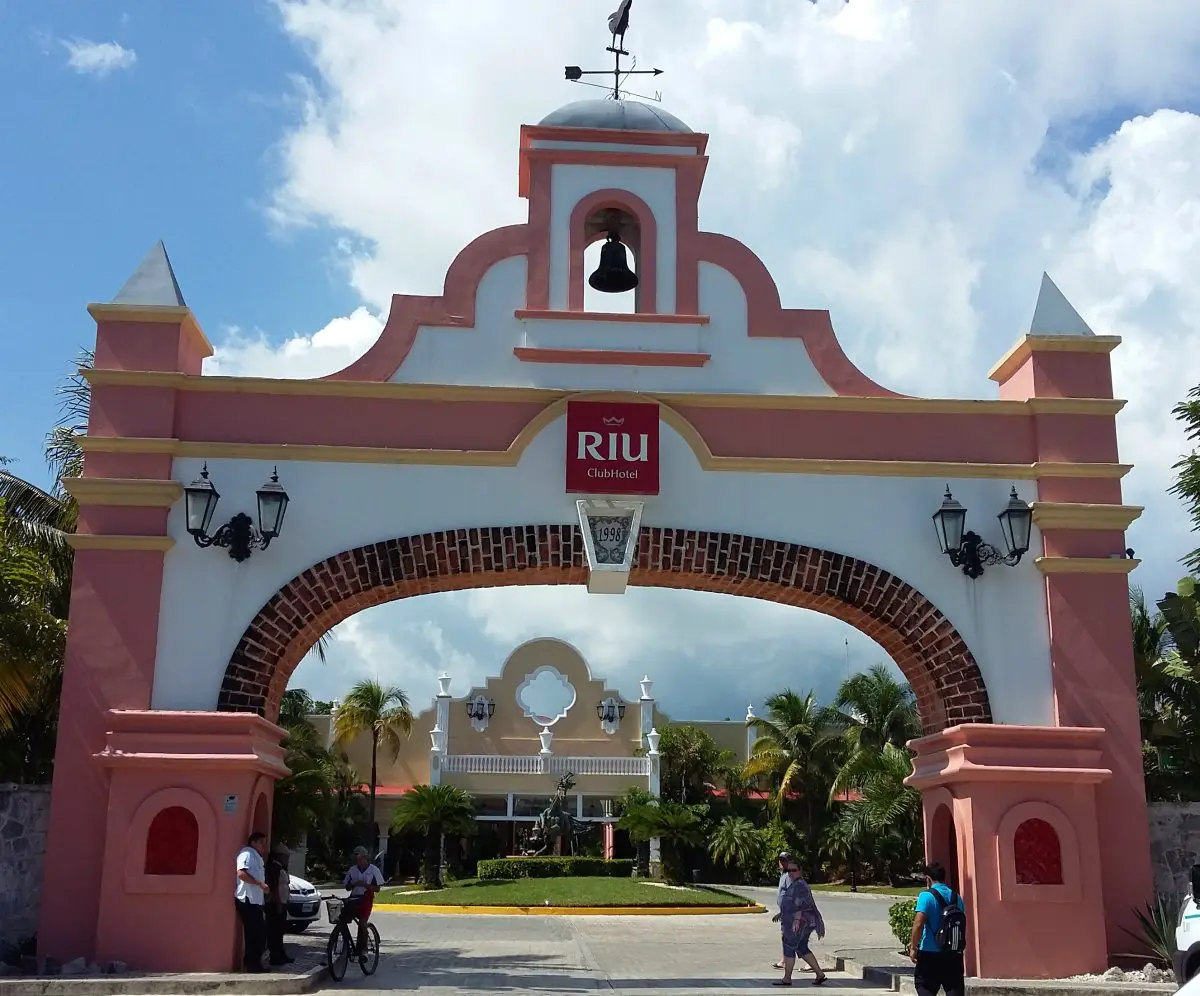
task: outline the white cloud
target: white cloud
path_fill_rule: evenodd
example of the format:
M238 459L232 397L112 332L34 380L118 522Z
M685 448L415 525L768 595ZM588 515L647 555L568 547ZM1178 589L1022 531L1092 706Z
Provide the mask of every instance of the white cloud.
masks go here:
M1193 65L1200 29L1192 0L1164 0L1149 7L1120 0L1050 5L1041 0L863 0L769 5L749 0L661 0L637 8L629 40L645 65L661 65L666 107L712 137L701 223L749 243L776 274L786 304L829 308L848 354L876 379L907 394L995 396L984 374L1028 325L1042 269L1048 269L1096 331L1125 337L1113 356L1117 393L1130 401L1119 422L1123 458L1138 465L1126 483L1126 499L1148 507L1129 539L1145 562L1133 578L1155 594L1182 573L1175 558L1194 545L1178 504L1166 494L1172 462L1187 446L1168 409L1197 378L1189 357L1200 355L1200 289L1190 277L1200 266L1200 123L1200 82ZM217 354L220 370L304 376L337 370L373 340L392 292L436 293L457 249L486 229L524 218L515 188L517 128L584 94L561 80L561 65L601 55L607 1L525 0L522 23L537 26L539 44L522 46L523 72L511 73L511 7L485 0L414 4L399 0L277 0L283 30L309 54L313 71L298 90L304 113L279 144L282 177L272 203L276 223L327 225L366 307L309 338L237 338ZM808 639L791 634L788 651L758 635L774 610L730 602L730 615L697 598L677 610L641 592L602 610L572 591L462 594L470 624L446 619L446 638L487 650L552 624L593 646L607 670L654 646L661 680L736 659L803 660ZM703 642L713 659L688 659L675 634L702 630L712 615L725 620L725 636ZM426 600L394 608L395 620L421 618ZM619 619L625 637L594 640L589 625L614 633Z
M137 57L135 50L125 48L117 42L98 42L81 39L72 39L61 42L68 52L68 67L80 74L104 77L115 71L131 69L136 63Z

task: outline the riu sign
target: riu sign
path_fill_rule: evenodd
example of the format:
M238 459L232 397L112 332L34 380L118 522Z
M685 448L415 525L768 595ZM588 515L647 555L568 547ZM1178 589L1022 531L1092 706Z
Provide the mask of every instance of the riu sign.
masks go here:
M658 495L660 484L659 410L657 404L630 402L570 401L567 410L566 492L573 493L615 495Z

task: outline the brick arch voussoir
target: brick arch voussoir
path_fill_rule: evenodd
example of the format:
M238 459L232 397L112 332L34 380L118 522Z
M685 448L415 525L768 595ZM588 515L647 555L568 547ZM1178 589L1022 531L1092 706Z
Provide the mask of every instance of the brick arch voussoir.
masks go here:
M873 638L888 652L914 689L926 731L964 723L991 723L990 704L980 670L965 642L945 616L922 594L897 577L869 563L829 551L773 540L725 533L651 528L642 529L630 584L707 591L762 599L814 610L839 618ZM228 663L217 704L221 711L249 711L274 719L293 670L324 632L363 609L413 595L481 587L587 583L587 566L579 528L567 524L453 530L394 539L345 551L312 566L285 585L264 605L243 635Z

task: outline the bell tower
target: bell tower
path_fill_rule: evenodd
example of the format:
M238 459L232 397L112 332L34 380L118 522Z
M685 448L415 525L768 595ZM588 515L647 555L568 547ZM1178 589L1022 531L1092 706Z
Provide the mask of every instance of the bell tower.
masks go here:
M526 307L530 313L584 312L584 288L590 276L595 290L628 291L633 275L621 265L627 247L632 253L636 268L635 315L698 315L697 259L694 250L698 224L698 200L707 162L707 135L696 133L676 117L657 107L636 101L606 99L571 103L521 131L519 193L529 201L529 240ZM605 240L599 272L589 275L584 268L585 249L600 239Z

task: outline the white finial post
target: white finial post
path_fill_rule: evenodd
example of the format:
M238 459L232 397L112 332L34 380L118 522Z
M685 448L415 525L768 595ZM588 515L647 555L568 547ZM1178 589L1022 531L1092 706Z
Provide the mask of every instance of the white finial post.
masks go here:
M552 752L551 748L553 739L553 733L548 727L544 727L539 734L539 739L541 744L540 755L544 757L549 756Z

